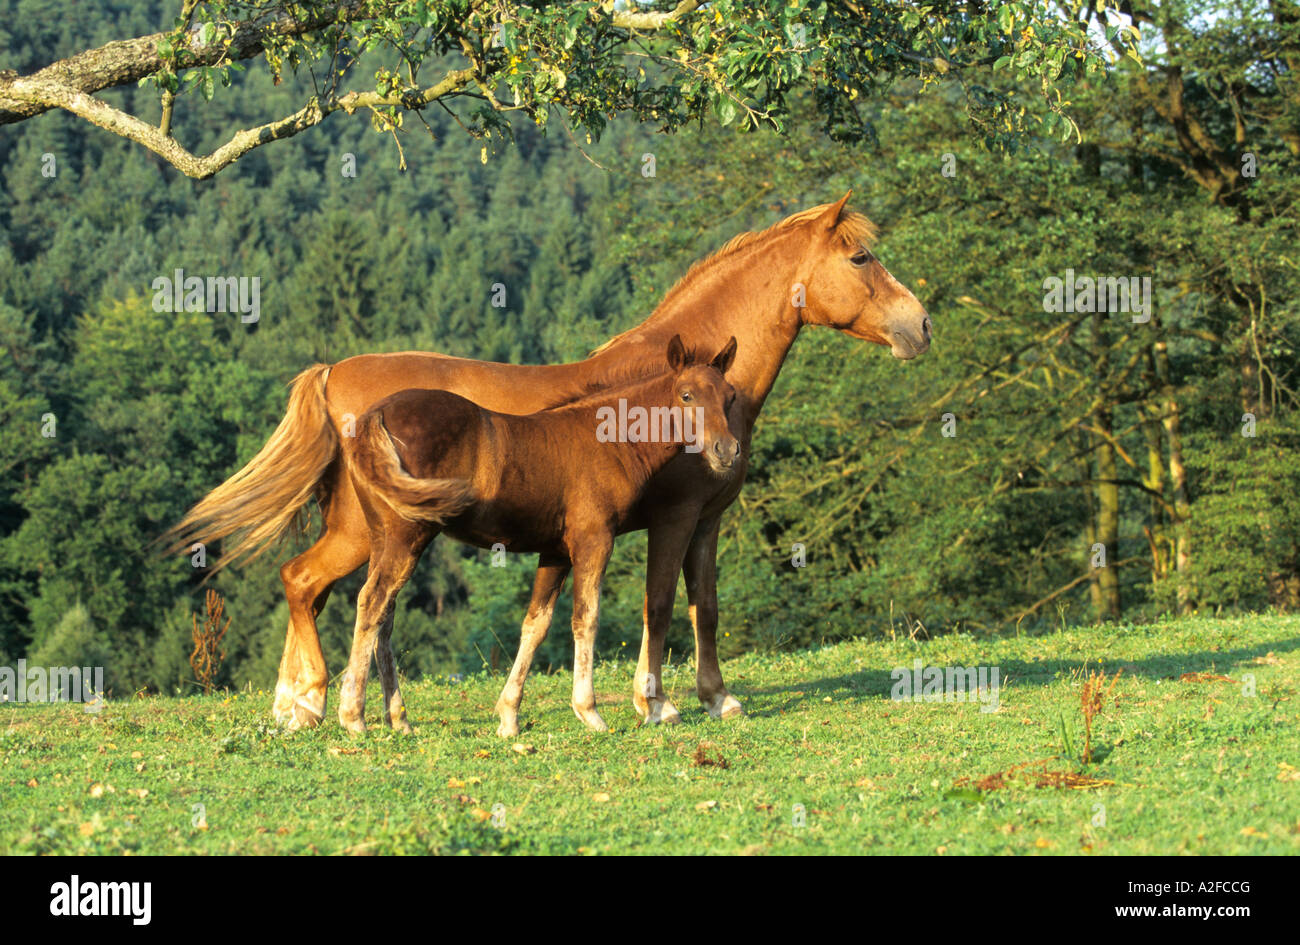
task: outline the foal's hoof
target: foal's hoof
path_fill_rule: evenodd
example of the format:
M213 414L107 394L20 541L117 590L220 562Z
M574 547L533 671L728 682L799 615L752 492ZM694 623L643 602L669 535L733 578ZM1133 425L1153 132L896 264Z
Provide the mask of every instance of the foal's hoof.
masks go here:
M384 722L385 726L401 734L413 734L413 729L409 722L404 705L398 704L397 709L386 708L384 714Z
M725 694L714 699L711 703L706 703L706 710L711 718L722 720L743 716L745 713L742 705L735 697L729 694Z
M675 706L667 699L653 699L648 701L647 709L643 716L643 724L647 726L661 724L673 725L682 723L681 715Z
M498 736L504 738L517 736L519 732L517 713L518 713L518 705L511 702L504 692L492 709L498 716L500 721L496 732Z
M584 709L577 706L572 706L576 716L586 724L591 730L601 732L608 731L608 727L600 715L594 708Z
M366 726L362 717L347 717L341 714L340 717L340 724L350 733L354 735L363 735L366 731Z

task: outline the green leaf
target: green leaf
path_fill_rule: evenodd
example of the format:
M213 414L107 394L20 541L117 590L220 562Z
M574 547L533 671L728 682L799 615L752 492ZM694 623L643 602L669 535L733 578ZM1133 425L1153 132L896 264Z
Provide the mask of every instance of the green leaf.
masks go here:
M719 98L716 104L716 111L721 125L725 127L734 120L736 112L735 104L729 97L724 96Z

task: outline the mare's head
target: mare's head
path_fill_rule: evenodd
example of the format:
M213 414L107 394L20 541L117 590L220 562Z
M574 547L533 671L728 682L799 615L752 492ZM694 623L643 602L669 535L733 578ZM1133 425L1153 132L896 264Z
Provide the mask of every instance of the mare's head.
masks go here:
M932 325L926 310L910 291L897 281L869 250L876 229L866 217L844 210L851 192L836 203L805 212L812 239L802 269L805 274L805 304L801 313L804 324L828 326L853 337L889 346L894 357L908 360L928 350Z
M681 407L689 451L702 453L710 469L716 474L725 475L733 468L740 452L740 444L729 428L728 417L737 392L723 376L736 356L737 344L735 336L715 355L706 362L697 360L685 348L679 335L673 335L667 350L667 358L673 377L670 406Z

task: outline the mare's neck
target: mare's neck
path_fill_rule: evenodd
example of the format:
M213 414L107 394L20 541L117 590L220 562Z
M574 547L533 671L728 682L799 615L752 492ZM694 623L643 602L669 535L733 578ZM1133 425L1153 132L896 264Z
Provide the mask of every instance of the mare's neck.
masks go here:
M673 290L645 322L615 340L585 363L613 365L626 358L633 349L663 351L674 334L680 334L688 346L703 354L720 350L733 335L739 343L736 360L726 377L745 398L748 422L752 424L772 388L801 326L800 312L792 303L795 282L799 282L801 228L781 231L704 264Z

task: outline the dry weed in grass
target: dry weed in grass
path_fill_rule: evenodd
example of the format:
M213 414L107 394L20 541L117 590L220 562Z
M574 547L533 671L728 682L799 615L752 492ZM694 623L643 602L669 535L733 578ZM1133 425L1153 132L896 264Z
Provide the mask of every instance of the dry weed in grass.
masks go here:
M1092 724L1094 717L1100 713L1106 700L1112 697L1115 684L1122 673L1122 668L1111 678L1109 686L1105 686L1106 676L1104 671L1100 672L1090 671L1084 679L1081 696L1081 708L1085 724L1085 742L1082 759L1085 765L1092 762Z
M1112 780L1096 778L1069 771L1051 770L1047 767L1056 758L1025 762L975 780L968 777L959 778L954 783L954 789L972 787L981 792L987 792L1007 787L1009 781L1023 780L1037 788L1072 789L1080 790L1113 785Z
M692 758L692 762L696 767L715 766L725 770L729 768L729 763L723 756L720 751L715 751L714 757L710 755L707 749L713 747L707 742L701 742L697 747Z
M1205 672L1197 673L1184 673L1179 677L1179 681L1184 682L1202 683L1207 682L1220 682L1235 683L1236 681L1227 676Z
M194 649L190 657L190 663L196 679L204 694L210 694L213 690L215 678L226 655L220 645L231 623L231 618L227 616L223 627L224 601L214 589L208 589L206 597L206 617L203 627L199 626L197 615L193 616L193 637Z

